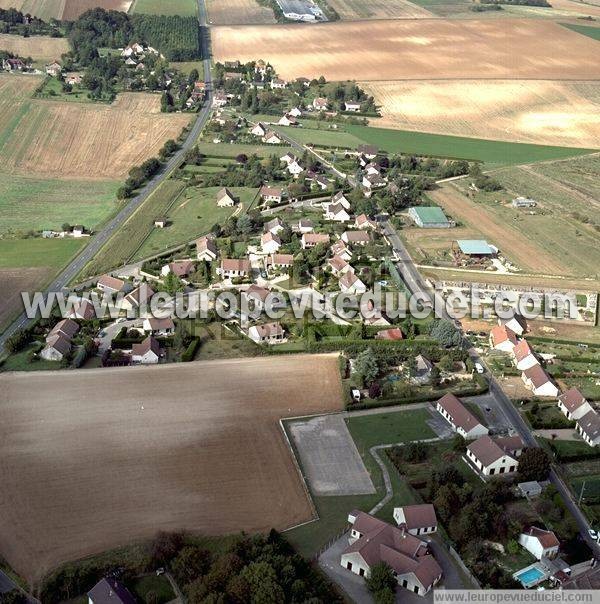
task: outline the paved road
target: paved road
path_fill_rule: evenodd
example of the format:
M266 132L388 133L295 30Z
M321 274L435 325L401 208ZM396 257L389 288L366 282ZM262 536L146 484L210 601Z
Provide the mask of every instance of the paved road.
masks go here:
M206 9L204 0L198 0L199 14L199 21L201 36L201 46L204 68L204 76L207 94L206 101L182 146L166 163L160 173L151 179L134 198L132 198L106 226L94 236L84 250L53 280L44 293L60 291L68 285L94 257L100 250L134 212L169 175L172 171L182 163L186 151L192 147L210 116L212 108L213 90L212 86L210 33L207 23ZM19 329L25 327L30 321L23 312L0 336L0 353L2 353L7 338Z

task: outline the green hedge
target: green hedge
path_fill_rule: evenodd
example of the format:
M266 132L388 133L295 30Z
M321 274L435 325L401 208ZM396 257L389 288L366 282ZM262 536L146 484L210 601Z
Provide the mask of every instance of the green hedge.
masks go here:
M186 349L181 356L181 362L189 362L194 360L197 351L199 347L201 342L200 338L194 338L190 343Z

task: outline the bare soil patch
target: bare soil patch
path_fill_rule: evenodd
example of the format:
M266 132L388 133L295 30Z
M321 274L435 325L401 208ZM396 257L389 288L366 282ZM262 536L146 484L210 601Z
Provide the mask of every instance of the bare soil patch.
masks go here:
M39 288L48 278L48 268L36 268L0 269L0 292L2 292L0 299L0 332L9 324L11 320L22 308L21 292L26 291L33 291Z
M12 126L0 153L6 171L57 177L120 178L132 167L155 155L168 138L177 138L183 127L189 123L191 116L182 114L174 115L160 113L160 96L141 93L124 93L110 106L83 103L31 100L26 111L20 113L17 125Z
M28 580L34 580L59 563L153 536L159 530L187 529L210 535L283 529L311 519L312 508L277 420L283 417L339 410L343 399L336 355L302 355L188 363L145 367L0 375L0 554Z
M391 20L329 23L315 25L247 26L221 26L212 29L213 53L217 61L240 59L245 62L262 58L271 62L282 76L288 79L301 76L316 77L323 75L329 80L355 79L369 81L383 80L446 79L595 79L600 78L600 64L597 60L597 42L550 21L522 19L460 20L420 19L416 20Z
M35 36L25 37L7 34L0 34L0 50L4 50L23 57L30 57L35 61L43 61L50 62L54 60L59 60L62 54L68 52L69 48L66 38L54 38L47 36Z
M256 0L208 0L207 5L209 21L213 24L218 25L240 25L263 24L272 24L276 22L272 9L259 5Z
M364 82L360 84L381 104L382 118L376 121L377 126L434 133L519 142L591 148L600 147L600 82L583 82L494 80L496 81L458 81Z
M363 0L328 0L329 5L336 10L342 20L379 19L401 19L432 18L436 16L426 9L407 0L370 0L368 3Z
M516 229L505 222L501 222L482 204L476 204L451 185L444 185L436 190L427 193L433 201L445 209L456 219L461 220L481 233L484 238L499 248L502 254L524 269L551 275L564 273L569 274L569 269L533 241L526 238Z

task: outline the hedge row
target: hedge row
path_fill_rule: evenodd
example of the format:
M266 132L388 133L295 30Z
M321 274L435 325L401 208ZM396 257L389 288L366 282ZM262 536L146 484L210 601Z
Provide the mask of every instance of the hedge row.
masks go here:
M579 346L582 342L578 341L552 338L540 336L528 336L527 340L532 343L538 342L543 343L549 343L571 345ZM600 344L590 343L584 343L589 348L600 348Z
M189 362L194 360L197 351L199 347L201 342L200 338L194 338L190 343L186 349L181 356L181 362Z

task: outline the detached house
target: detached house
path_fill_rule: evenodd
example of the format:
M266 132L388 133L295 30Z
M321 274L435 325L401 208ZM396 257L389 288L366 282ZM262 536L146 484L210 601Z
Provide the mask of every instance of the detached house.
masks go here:
M543 368L539 364L533 366L522 372L522 379L526 387L530 389L536 396L556 397L559 391L556 385L552 382L550 378Z
M311 219L300 219L297 224L293 226L293 230L300 233L304 234L305 233L309 233L314 231L314 225Z
M524 446L523 442L518 436L499 438L492 438L488 435L484 435L469 445L466 452L468 458L478 470L485 476L491 476L517 472L518 467L518 459Z
M51 76L56 77L62 72L62 67L60 63L56 61L53 61L53 62L45 66L45 70L47 74Z
M293 266L294 258L292 254L273 254L268 260L268 264L274 269L287 269Z
M67 318L58 322L50 331L46 337L46 344L40 353L42 359L52 361L60 361L71 352L71 340L79 330L79 325L71 319Z
M363 246L371 242L371 237L370 233L360 230L356 231L346 231L342 234L341 238L346 244L351 245L361 245Z
M349 262L352 257L352 253L344 241L340 239L334 243L331 247L331 252L332 250L333 255L338 256Z
M385 561L391 568L399 586L420 596L426 595L441 580L442 570L426 543L408 532L405 527L395 527L363 512L353 511L348 515L348 520L352 525L348 546L342 553L340 562L342 567L362 577L369 577L372 566Z
M94 306L90 300L86 299L82 299L81 301L74 305L72 311L68 314L68 318L72 319L76 319L89 320L96 318L96 314Z
M493 349L505 352L512 352L518 342L515 333L504 325L499 325L494 327L493 327L490 333L489 341L490 345Z
M156 364L159 362L162 352L159 342L152 336L149 336L140 343L132 345L132 362L135 364Z
M179 261L174 261L165 265L161 269L161 275L165 276L171 273L180 278L185 277L189 275L195 271L195 263L191 260L177 260Z
M267 132L267 128L266 127L262 122L258 122L251 130L251 134L252 134L256 136L263 137L265 136Z
M142 283L139 287L135 289L123 299L122 306L125 310L131 310L139 308L140 306L147 305L155 292L146 284Z
M404 525L409 534L416 536L424 534L431 534L437 532L437 520L433 504L417 504L394 508L393 517L399 527Z
M498 324L503 325L519 336L521 336L528 331L527 321L524 317L518 314L514 314L512 318L506 319L498 319Z
M325 234L313 233L304 233L301 239L301 245L303 249L308 249L320 244L329 244L329 235Z
M171 318L157 318L151 317L145 319L143 322L143 331L152 335L158 335L165 336L172 335L175 331L175 324Z
M342 275L349 271L354 273L354 270L352 266L342 258L338 256L334 256L328 260L328 265L332 271L336 275Z
M328 107L328 102L326 98L318 97L313 100L313 101L312 105L314 110L318 111L322 111L327 109Z
M266 186L262 186L259 193L264 202L281 203L283 196L283 190L280 188Z
M543 558L555 558L558 554L560 543L555 534L551 531L532 526L528 531L520 535L518 541L521 545L539 560Z
M217 206L220 207L230 207L234 206L237 202L237 200L231 192L227 188L223 188L217 192L216 198Z
M248 335L254 342L261 344L275 344L284 341L284 330L280 323L276 322L253 326L249 328Z
M558 406L562 413L570 420L578 420L589 412L594 410L590 404L576 387L572 387L558 397Z
M272 254L278 251L282 244L281 239L277 236L279 235L273 234L270 230L261 236L261 246L264 253L268 254Z
M281 231L285 230L285 226L282 220L278 217L277 217L269 221L264 224L264 228L265 232L270 232L275 235L279 234Z
M325 207L324 218L328 220L339 222L347 222L350 220L350 216L346 209L342 204L338 203L339 204L329 204Z
M361 103L357 101L350 100L345 102L345 111L350 112L360 112L361 108Z
M346 271L339 280L339 285L342 292L351 294L355 294L359 295L364 293L367 291L367 287L356 274L352 271Z
M526 340L522 339L513 349L512 352L516 367L518 370L523 371L530 368L539 363L533 351Z
M245 259L233 259L223 258L217 272L222 278L234 278L245 277L249 275L251 271L251 265L249 260Z
M448 393L438 400L436 407L438 411L451 425L454 430L466 439L473 439L488 434L488 428L482 425L479 421L462 403L455 395Z
M129 283L122 280L109 275L104 275L99 278L97 284L97 288L102 291L107 293L112 294L119 292L125 292L130 287Z
M377 227L376 223L372 220L368 218L366 214L360 214L355 220L354 226L358 229L362 230L366 230L370 229L375 230Z
M275 132L271 130L271 131L266 132L262 140L266 143L269 144L281 144L282 140L280 136Z
M278 125L283 126L294 126L298 125L298 122L295 117L292 116L288 114L286 114L279 119L278 124Z
M331 202L333 204L339 204L343 206L346 210L350 210L351 204L350 202L345 195L343 191L339 191L332 197Z
M593 446L600 444L600 416L593 410L588 412L577 421L576 426L577 431L582 437L588 445Z
M218 249L216 243L212 237L205 236L196 240L196 256L199 261L212 262L217 258L218 254Z
M88 604L136 604L136 600L122 583L113 578L102 578L88 593Z

